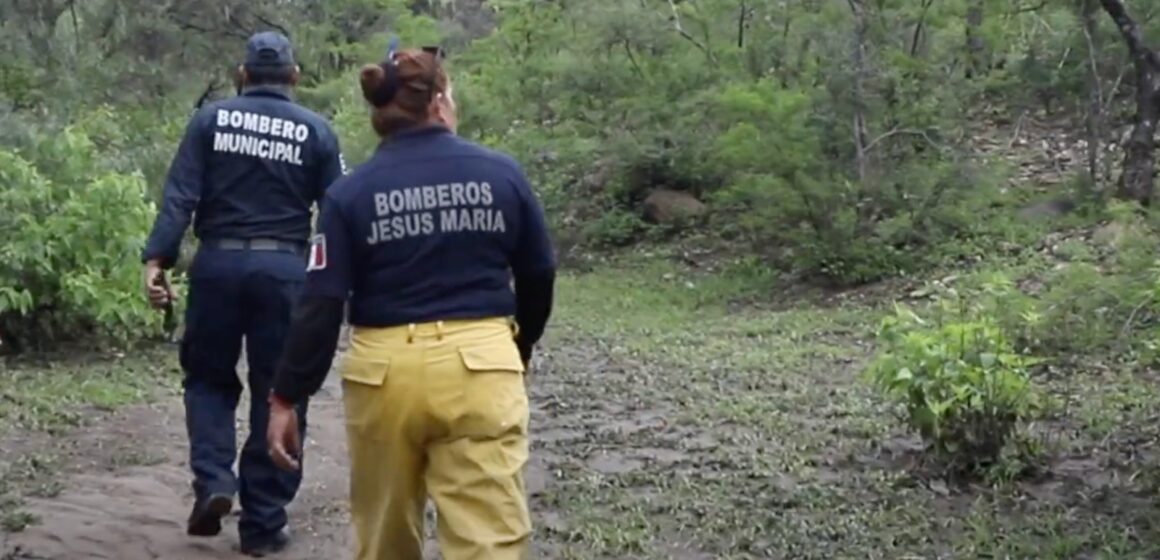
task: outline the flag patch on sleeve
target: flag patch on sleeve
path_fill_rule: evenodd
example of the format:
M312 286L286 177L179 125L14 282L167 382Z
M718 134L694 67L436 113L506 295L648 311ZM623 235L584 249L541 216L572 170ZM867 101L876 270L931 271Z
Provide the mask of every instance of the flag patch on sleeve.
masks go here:
M326 239L324 234L319 234L311 237L310 253L308 263L307 272L313 271L324 270L327 265L327 254Z

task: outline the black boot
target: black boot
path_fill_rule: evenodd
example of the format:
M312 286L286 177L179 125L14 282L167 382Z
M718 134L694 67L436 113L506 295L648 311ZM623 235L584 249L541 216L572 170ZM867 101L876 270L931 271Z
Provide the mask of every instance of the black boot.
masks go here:
M241 553L253 557L262 557L280 552L284 550L289 546L291 539L287 529L283 529L266 537L263 537L260 541L247 543L243 542L241 546Z
M221 531L221 519L230 513L232 506L232 498L225 494L212 494L205 498L197 500L194 505L187 524L187 533L192 536L207 537L218 535Z

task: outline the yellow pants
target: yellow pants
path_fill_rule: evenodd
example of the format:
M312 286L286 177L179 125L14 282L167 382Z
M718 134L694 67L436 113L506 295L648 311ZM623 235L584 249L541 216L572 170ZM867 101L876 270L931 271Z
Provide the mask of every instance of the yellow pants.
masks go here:
M529 558L530 522L522 470L528 459L528 399L524 382L524 367L514 342L512 328L506 319L452 321L377 329L353 328L349 353L341 367L351 469L350 498L357 539L356 560L422 560L424 509L428 495L436 505L438 541L444 560L524 560Z

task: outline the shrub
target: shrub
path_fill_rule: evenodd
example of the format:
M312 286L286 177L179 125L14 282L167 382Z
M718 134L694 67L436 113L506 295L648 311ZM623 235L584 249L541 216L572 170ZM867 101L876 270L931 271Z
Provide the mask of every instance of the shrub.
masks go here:
M60 341L94 337L125 341L158 325L162 316L149 310L140 288L139 250L152 222L153 207L146 199L147 188L140 175L103 170L92 142L81 130L69 129L58 135L45 137L30 154L32 159L8 150L0 150L0 228L4 241L0 246L0 333L9 347L34 344L42 349Z
M1150 336L1160 318L1160 260L1155 255L1156 229L1145 218L1113 206L1114 221L1097 231L1094 244L1097 251L1105 253L1087 262L1070 262L1045 278L1046 288L1040 296L1044 332L1038 337L1044 351L1058 353L1112 353L1133 358L1142 345L1153 338L1139 336L1143 330Z
M878 334L881 349L866 372L871 381L904 407L909 427L919 433L936 458L954 472L977 473L997 463L1020 423L1037 409L1038 397L1029 375L1029 368L1035 361L1016 352L1007 333L994 319L961 306L947 321L928 322L909 309L899 306L895 314L885 319ZM944 306L956 307L959 303L952 299L943 301Z
M582 232L587 241L598 247L616 247L628 245L637 239L647 226L636 215L620 209L613 209L585 225Z
M1160 260L1153 254L1157 230L1134 204L1111 206L1111 221L1090 234L1084 231L1049 235L1045 243L1050 271L1036 266L1017 283L1001 276L985 275L965 281L964 289L974 292L975 304L981 311L999 322L1020 349L1043 356L1103 358L1114 355L1118 360L1147 362L1156 349L1155 327L1160 321Z

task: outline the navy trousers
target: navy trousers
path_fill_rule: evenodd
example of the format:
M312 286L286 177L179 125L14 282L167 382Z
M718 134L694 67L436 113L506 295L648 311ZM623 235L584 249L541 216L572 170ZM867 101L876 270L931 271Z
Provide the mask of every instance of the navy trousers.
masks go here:
M287 524L286 506L295 498L303 475L279 470L269 457L266 441L268 397L275 369L290 324L291 312L305 278L305 256L284 252L201 248L191 265L185 331L179 358L184 372L184 397L194 491L199 499L214 494L239 495L242 511L238 529L243 544L259 545ZM238 458L236 446L235 415L243 387L236 370L243 342L246 349L250 395L249 422L250 433ZM300 433L305 434L306 402L299 409ZM235 459L239 460L237 477L232 470Z

